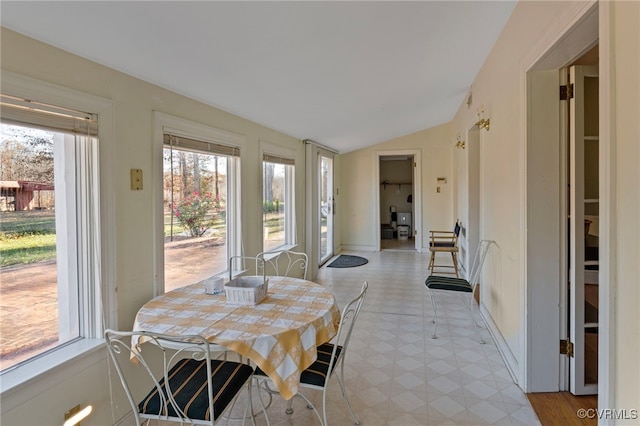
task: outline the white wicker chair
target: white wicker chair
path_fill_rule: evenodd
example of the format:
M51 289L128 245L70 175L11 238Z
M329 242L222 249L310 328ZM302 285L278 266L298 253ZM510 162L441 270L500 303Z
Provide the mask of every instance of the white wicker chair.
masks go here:
M339 365L340 372L336 374L341 390L354 424L359 425L360 423L350 404L344 382L344 361L355 323L363 304L369 284L365 281L358 296L349 302L343 310L338 331L332 342L323 344L317 348L318 354L317 360L301 374L300 388L313 389L322 391L322 416L309 399L303 393L299 392L293 397L300 397L306 402L308 407L314 411L323 426L328 426L326 404L329 381ZM277 393L270 385L270 378L257 367L254 377L257 381L260 389L266 390L270 395ZM290 414L293 412L290 399L286 413Z
M434 312L433 320L434 326L432 338L437 338L437 310L435 296L435 292L461 293L469 296L468 307L470 316L476 332L481 343L485 343L483 339L479 335L473 313L473 298L475 290L479 280L481 270L489 248L491 244L497 244L493 241L489 240L482 240L478 245L471 268L469 272L469 280L461 278L448 277L433 275L428 276L425 282L426 287L428 288Z
M141 331L128 332L124 331L106 330L105 335L108 352L117 372L133 412L136 424L141 425L141 419L152 419L194 424L213 425L229 406L234 404L240 391L246 387L248 391L248 400L242 424L248 416L255 426L254 415L247 415L251 402L251 381L254 371L252 367L246 364L222 360L212 359L208 341L200 336L172 336ZM135 335L143 336L150 344L145 344L144 351L131 347L131 338ZM144 390L139 393L135 392L136 389ZM156 371L160 369L160 359L162 371Z
M264 266L266 275L299 277L302 272L302 278L306 280L308 264L308 257L306 253L287 250L280 250L278 251L267 251L259 253L257 257L263 262L257 262L256 266L259 271L261 266Z

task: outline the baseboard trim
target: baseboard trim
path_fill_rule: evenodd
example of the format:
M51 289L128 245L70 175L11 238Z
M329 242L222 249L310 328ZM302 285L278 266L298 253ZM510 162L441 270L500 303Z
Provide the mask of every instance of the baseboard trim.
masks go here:
M487 327L487 329L496 343L497 348L506 365L507 369L515 383L521 388L522 388L521 384L522 382L518 376L517 371L519 371L519 366L516 358L513 354L508 345L491 316L485 305L481 303L480 308L480 314Z
M372 252L377 251L375 246L367 245L343 245L341 246L340 247L340 252L347 251L359 251Z

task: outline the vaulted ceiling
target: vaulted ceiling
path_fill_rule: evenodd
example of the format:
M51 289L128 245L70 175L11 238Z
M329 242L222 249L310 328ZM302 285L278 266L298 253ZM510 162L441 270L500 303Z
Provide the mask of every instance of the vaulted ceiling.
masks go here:
M316 2L128 1L3 1L0 5L2 26L165 88L238 115L300 139L310 139L344 153L447 122L452 119L515 5L513 1L390 1Z

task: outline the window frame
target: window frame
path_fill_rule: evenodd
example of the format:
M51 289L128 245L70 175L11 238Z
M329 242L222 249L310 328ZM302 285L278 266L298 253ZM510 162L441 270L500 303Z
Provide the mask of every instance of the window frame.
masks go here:
M18 405L35 392L29 385L35 382L53 386L82 371L87 365L105 358L104 353L100 349L104 341L102 336L104 327L112 327L116 321L115 269L115 238L113 230L115 226L114 192L112 183L113 135L113 104L111 100L106 99L11 72L3 70L2 75L3 83L2 92L28 99L34 99L48 104L96 114L99 122L97 156L97 186L100 192L98 204L99 214L99 223L96 228L100 238L98 258L100 262L99 275L93 287L80 299L79 304L82 312L80 337L52 349L10 368L1 374L0 389L4 412ZM40 385L38 392L43 389Z
M296 203L296 154L294 150L289 149L261 140L260 143L259 158L261 170L260 177L261 199L260 206L264 205L264 173L265 155L269 155L286 159L292 160L293 164L285 168L285 196L288 197L285 203L285 243L279 246L269 248L268 251L290 250L296 247L298 243L297 232ZM262 237L260 243L263 251L267 251L264 247L264 231L263 214L260 220L262 231Z
M226 146L240 150L240 156L229 156L227 174L227 254L226 265L230 256L242 255L241 194L240 188L241 174L240 161L245 139L243 135L230 132L157 111L153 111L154 129L153 135L154 143L154 176L156 183L154 190L154 222L154 240L155 278L154 287L154 296L164 293L164 231L163 208L164 197L163 192L163 151L165 147L164 137L167 133L208 143ZM217 275L228 274L227 270Z

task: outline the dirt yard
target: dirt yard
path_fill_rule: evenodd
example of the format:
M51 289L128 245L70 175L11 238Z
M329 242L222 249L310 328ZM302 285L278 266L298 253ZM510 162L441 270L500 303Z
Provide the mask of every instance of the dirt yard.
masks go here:
M55 260L25 265L8 267L1 270L0 279L0 370L10 367L38 353L58 345L58 325L57 276ZM225 268L226 250L224 239L217 238L199 238L190 240L167 243L165 247L165 273L166 291L186 285L198 282Z

